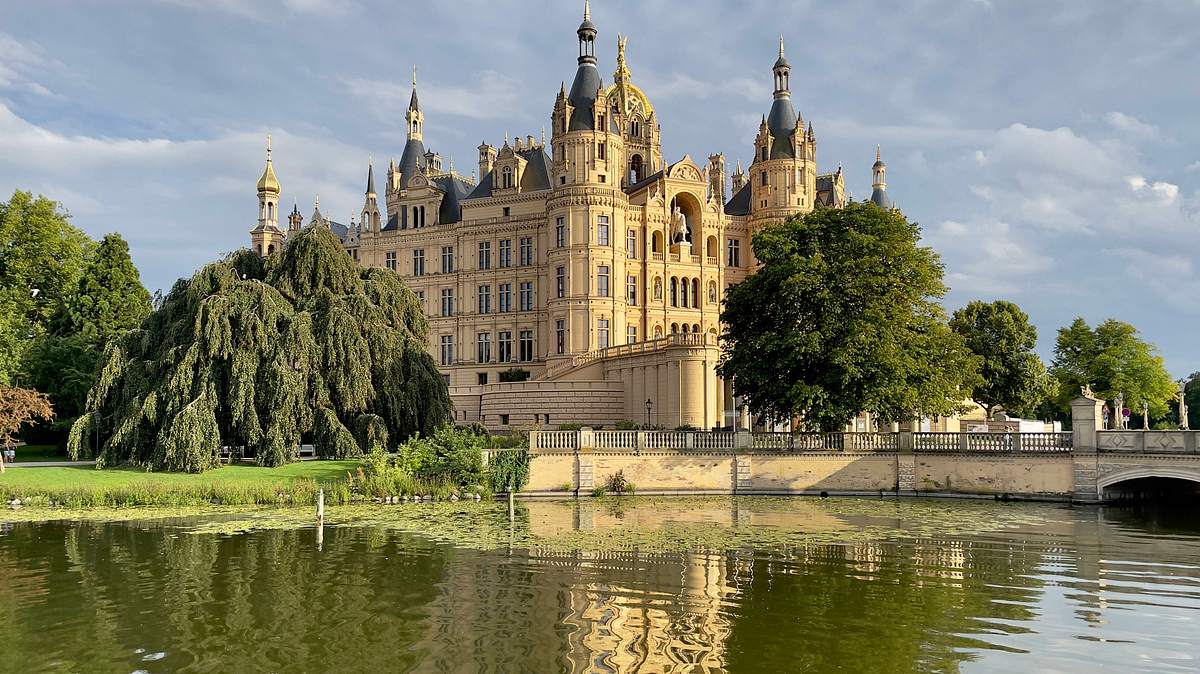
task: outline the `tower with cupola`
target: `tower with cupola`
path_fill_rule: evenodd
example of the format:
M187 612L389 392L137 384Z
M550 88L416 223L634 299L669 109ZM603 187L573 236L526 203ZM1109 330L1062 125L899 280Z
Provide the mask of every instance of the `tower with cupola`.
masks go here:
M284 239L284 232L278 227L279 203L281 187L273 169L272 158L271 139L268 134L267 141L266 166L257 184L259 211L257 224L251 231L251 241L253 250L261 256L270 255L281 247Z
M790 86L791 66L785 54L783 37L780 37L778 58L773 67L774 83L773 103L768 115L763 118L755 142L755 161L751 164L747 177L751 186L750 217L752 226L757 227L767 222L782 220L797 212L807 212L813 208L816 194L816 178L815 137L810 123L806 129L802 116L797 114L792 104Z

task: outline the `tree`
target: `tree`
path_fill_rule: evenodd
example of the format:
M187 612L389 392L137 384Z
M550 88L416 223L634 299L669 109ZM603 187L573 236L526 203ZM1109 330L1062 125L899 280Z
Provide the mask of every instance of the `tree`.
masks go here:
M833 430L861 412L872 411L886 420L907 420L916 415L940 415L958 412L977 378L978 359L967 350L962 337L950 330L937 300L945 293L940 260L933 250L918 245L919 227L896 212L861 203L841 209L821 209L763 229L753 239L754 256L763 264L753 275L729 290L721 319L725 326L722 358L718 370L755 411L779 422L802 415L807 424Z
M1133 325L1113 319L1106 320L1093 329L1081 318L1076 318L1071 325L1059 329L1051 372L1058 384L1057 401L1060 408L1067 409L1071 399L1078 396L1082 386L1088 385L1101 399L1112 400L1122 393L1130 409L1140 408L1142 402L1148 403L1151 417L1165 415L1178 390L1155 347L1141 339Z
M1036 352L1037 330L1029 321L1029 317L1016 304L1005 301L985 302L973 301L965 307L955 312L950 321L950 328L964 338L968 350L981 358L980 381L971 391L971 398L985 410L989 420L997 406L1009 413L1022 416L1030 413L1038 407L1045 393L1046 369Z
M57 203L40 196L35 199L29 192L16 191L8 202L0 202L0 384L10 383L17 373L25 351L36 338L45 333L47 324L77 286L85 257L93 245L87 236L68 222L68 216Z
M130 257L127 243L117 234L108 234L89 256L78 283L49 323L48 331L30 346L23 359L22 370L26 382L48 394L57 412L56 429L66 430L83 411L88 391L93 382L96 366L108 340L137 327L150 311L150 295L140 282L140 276Z
M113 233L105 236L88 260L75 291L68 296L62 315L64 326L56 326L59 335L78 335L91 344L102 348L110 338L137 327L151 310L151 296L141 283L139 274L130 257L128 243L118 234Z
M24 425L38 420L53 418L53 409L46 395L33 390L4 386L0 386L0 446L9 447L16 439L16 434ZM0 473L4 472L4 461L0 456Z
M201 269L189 280L180 280L140 327L110 342L101 360L98 378L89 394L85 414L73 425L68 445L73 457L87 454L89 436L98 429L105 435L98 458L100 466L131 463L159 470L198 472L218 465L220 446L245 446L261 465L274 466L294 460L302 434L312 437L321 456L353 456L363 451L351 429L360 428L362 438L399 443L415 433L427 435L452 418L447 388L426 348L427 321L416 297L391 270L358 268L327 229L310 227L289 241L282 251L265 261L246 249ZM364 415L377 415L387 427L385 435L372 420L358 421Z

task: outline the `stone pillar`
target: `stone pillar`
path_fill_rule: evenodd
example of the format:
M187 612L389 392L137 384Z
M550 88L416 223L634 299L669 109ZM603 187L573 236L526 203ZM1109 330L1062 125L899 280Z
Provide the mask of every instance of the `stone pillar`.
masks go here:
M584 427L577 432L578 441L576 446L581 449L594 449L595 445L595 436L593 428L589 427Z
M1071 401L1074 481L1073 501L1079 503L1097 503L1101 499L1097 483L1098 462L1097 445L1097 431L1103 430L1103 401L1088 395L1083 395Z
M748 489L752 486L751 477L751 457L746 455L740 455L735 457L735 492L742 490Z
M903 451L896 454L896 473L897 477L896 490L898 495L916 495L917 488L916 473L916 456L912 451L904 452Z
M735 433L735 448L748 450L753 448L753 436L751 431L744 429L738 429Z

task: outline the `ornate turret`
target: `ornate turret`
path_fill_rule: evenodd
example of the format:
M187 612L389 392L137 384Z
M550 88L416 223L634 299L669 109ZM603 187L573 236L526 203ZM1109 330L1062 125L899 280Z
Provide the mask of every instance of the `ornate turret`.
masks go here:
M278 225L278 207L281 187L273 169L272 159L271 136L267 135L266 165L256 187L259 205L259 213L256 227L251 230L253 249L259 254L264 256L273 253L283 241L283 234Z
M748 204L753 220L756 224L785 219L798 212L807 212L813 208L817 197L815 143L810 127L806 132L804 119L795 111L791 100L790 85L791 66L786 56L783 37L779 41L778 56L772 67L773 79L773 101L769 113L763 117L755 142L755 159L747 176L752 192Z
M423 135L424 115L420 108L417 92L416 67L414 65L412 77L412 93L409 106L406 113L407 133L407 140L396 173L399 179L398 184L401 189L405 188L414 177L424 172L426 165L426 150L423 143Z
M766 121L771 138L769 155L769 159L779 159L795 157L795 150L792 138L796 131L799 118L792 105L790 91L790 65L784 53L784 41L781 35L779 46L779 56L773 67L774 79L774 101Z
M887 193L886 172L886 165L881 158L881 148L877 146L876 162L873 165L872 193L869 200L881 208L888 209L892 207L892 204Z
M377 233L380 228L381 213L377 203L377 195L375 189L373 173L373 162L369 161L367 183L364 205L361 212L360 225L363 231L367 231L373 233Z
M298 204L294 202L293 210L289 216L288 221L289 224L288 231L289 236L301 229L303 225L303 217L298 208Z
M590 130L595 129L595 102L602 85L595 55L595 42L598 32L590 17L590 3L585 0L584 19L577 31L579 42L578 69L568 99L572 109L567 131Z

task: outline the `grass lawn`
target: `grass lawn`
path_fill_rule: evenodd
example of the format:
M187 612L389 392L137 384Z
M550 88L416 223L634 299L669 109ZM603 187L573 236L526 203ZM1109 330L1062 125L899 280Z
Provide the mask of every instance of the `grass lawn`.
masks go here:
M247 465L230 465L201 474L151 473L136 469L96 469L92 466L29 468L13 467L0 476L0 498L19 498L36 503L40 500L53 501L70 505L191 505L207 503L234 505L314 502L315 490L320 486L326 486L330 496L340 495L347 471L353 471L361 464L357 461L305 461L273 469Z

